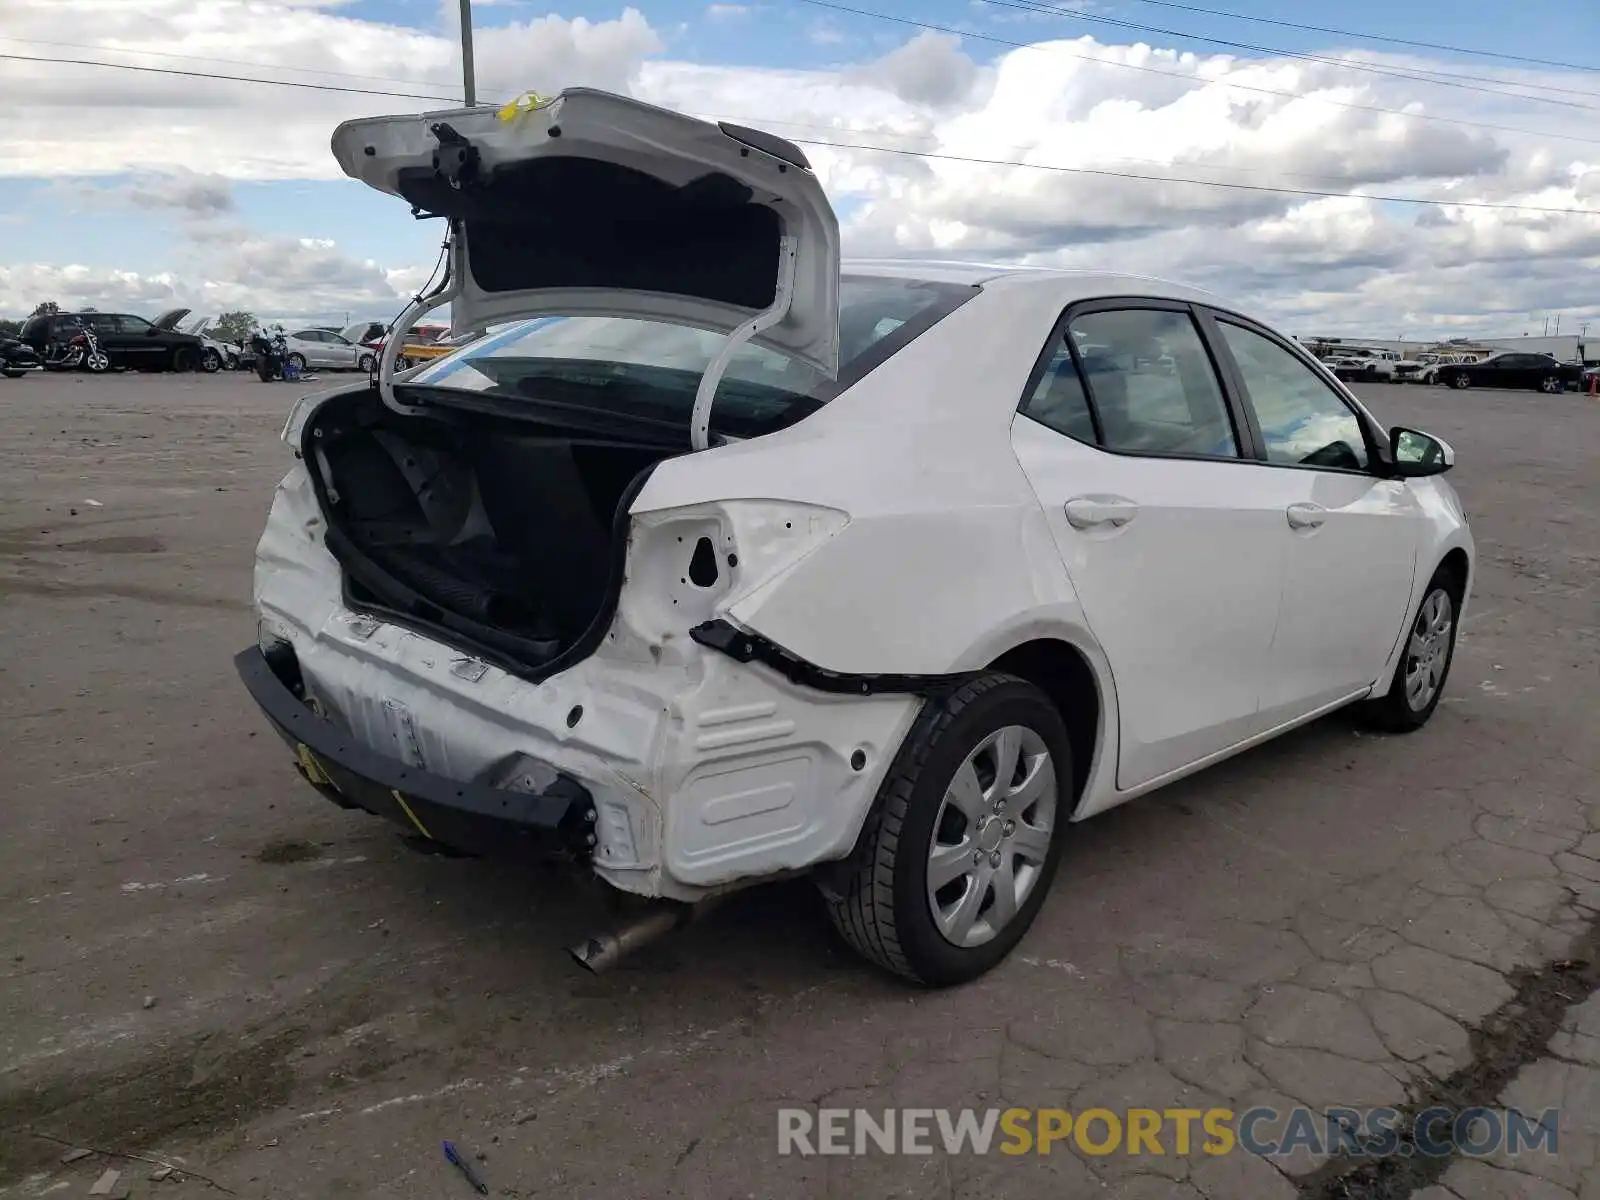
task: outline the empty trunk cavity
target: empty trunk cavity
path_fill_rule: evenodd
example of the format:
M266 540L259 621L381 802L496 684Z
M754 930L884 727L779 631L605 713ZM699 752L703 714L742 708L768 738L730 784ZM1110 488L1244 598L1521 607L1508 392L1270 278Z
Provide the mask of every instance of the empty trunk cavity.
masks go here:
M369 392L329 400L308 428L308 462L328 519L328 546L344 567L347 601L512 667L522 675L551 673L589 652L611 618L620 588L629 504L655 463L678 452L622 439L579 435L507 418L449 410L418 416L396 415Z

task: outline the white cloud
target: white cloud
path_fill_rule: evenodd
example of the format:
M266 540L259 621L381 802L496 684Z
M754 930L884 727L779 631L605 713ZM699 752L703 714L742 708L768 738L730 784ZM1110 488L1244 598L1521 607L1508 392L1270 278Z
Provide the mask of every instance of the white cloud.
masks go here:
M612 88L703 116L729 118L799 140L858 143L1075 170L1022 169L813 145L803 146L844 213L847 250L1111 267L1192 279L1291 322L1341 328L1494 327L1528 311L1588 306L1600 259L1600 217L1461 208L1460 201L1600 208L1600 137L1586 113L1294 60L1253 60L1083 39L1041 41L980 66L962 38L925 31L877 57L856 53L827 19L793 28L852 61L831 69L707 66L661 58L666 39L635 9L603 21L545 16L477 30L479 94L489 100L576 84ZM227 296L266 309L304 293L330 308L400 296L427 264L354 262L333 246L267 240L237 227L223 180L337 178L326 144L333 125L349 116L432 107L427 101L81 68L10 64L0 84L0 173L49 178L139 172L127 201L172 212L186 229L227 231L227 239L195 235L169 277L67 267L11 267L0 279L0 298L72 287ZM7 38L55 39L68 27L108 48L94 55L147 66L263 76L447 97L460 86L452 0L438 0L432 33L353 19L336 0L152 0L134 7L93 0L7 0ZM1549 95L1591 84L1558 72L1475 70L1487 82ZM1440 67L1420 57L1365 55L1365 60L1407 70ZM1389 204L1371 195L1430 197L1437 208ZM748 4L716 3L706 16L728 18ZM1281 194L1283 187L1338 193L1330 198ZM1009 29L1015 38L1053 27L1032 22ZM1115 174L1178 177L1189 182L1120 178ZM1482 125L1547 131L1538 137ZM65 53L11 44L20 53Z

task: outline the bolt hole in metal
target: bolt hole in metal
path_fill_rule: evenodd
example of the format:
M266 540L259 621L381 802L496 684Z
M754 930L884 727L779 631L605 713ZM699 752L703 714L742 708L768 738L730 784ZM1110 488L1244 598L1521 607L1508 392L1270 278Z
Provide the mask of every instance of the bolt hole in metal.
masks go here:
M1054 760L1040 735L1028 727L1012 725L998 730L984 738L953 774L935 819L927 872L928 898L937 928L949 943L967 949L993 940L1017 915L1038 881L1053 837L1058 811L1058 786Z
M1439 691L1448 660L1453 622L1453 602L1448 592L1442 587L1435 587L1424 600L1408 642L1404 685L1407 704L1415 713L1424 710Z
M850 760L850 765L853 770L858 772L864 769L866 765L867 759L866 753L860 749L856 749L852 754Z
M582 718L584 713L584 708L580 705L575 705L569 711L566 718L566 723L569 728L575 728Z

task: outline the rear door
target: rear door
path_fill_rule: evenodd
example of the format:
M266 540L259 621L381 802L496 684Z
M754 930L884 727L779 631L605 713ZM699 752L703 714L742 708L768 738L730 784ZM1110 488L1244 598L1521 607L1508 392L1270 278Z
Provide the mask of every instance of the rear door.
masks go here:
M1282 599L1261 698L1263 720L1270 728L1347 697L1375 682L1404 624L1423 523L1423 511L1404 481L1380 478L1374 471L1372 438L1366 423L1340 392L1289 341L1241 317L1207 311L1205 322L1219 356L1233 377L1258 454L1272 479L1265 487L1280 502L1274 538L1285 547Z
M1088 622L1114 672L1119 718L1118 787L1134 788L1251 736L1259 730L1259 695L1272 638L1287 547L1281 504L1260 489L1270 470L1246 458L1220 379L1187 304L1119 299L1069 308L1038 365L1013 427L1013 446L1043 508Z

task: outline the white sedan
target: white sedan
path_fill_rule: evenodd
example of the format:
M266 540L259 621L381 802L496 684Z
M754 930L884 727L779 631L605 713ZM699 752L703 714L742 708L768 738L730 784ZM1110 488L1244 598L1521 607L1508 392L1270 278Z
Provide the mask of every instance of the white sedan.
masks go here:
M259 643L237 656L239 672L310 782L336 803L382 815L429 839L477 853L558 853L646 903L631 925L573 948L596 970L735 888L810 872L847 940L881 966L929 986L968 980L999 963L1035 920L1077 822L1347 705L1384 730L1417 730L1438 707L1473 575L1474 545L1447 472L1453 452L1426 432L1384 426L1297 343L1220 297L1146 277L910 262L840 262L835 216L799 149L762 132L705 123L603 93L578 89L508 124L492 108L346 123L333 142L346 173L453 222L451 282L398 323L448 301L459 329L530 317L404 377L302 400L283 432L297 459L275 497L255 567Z
M286 333L287 359L294 362L298 369L319 368L370 371L377 355L371 349L351 341L339 333L319 328L303 328Z

